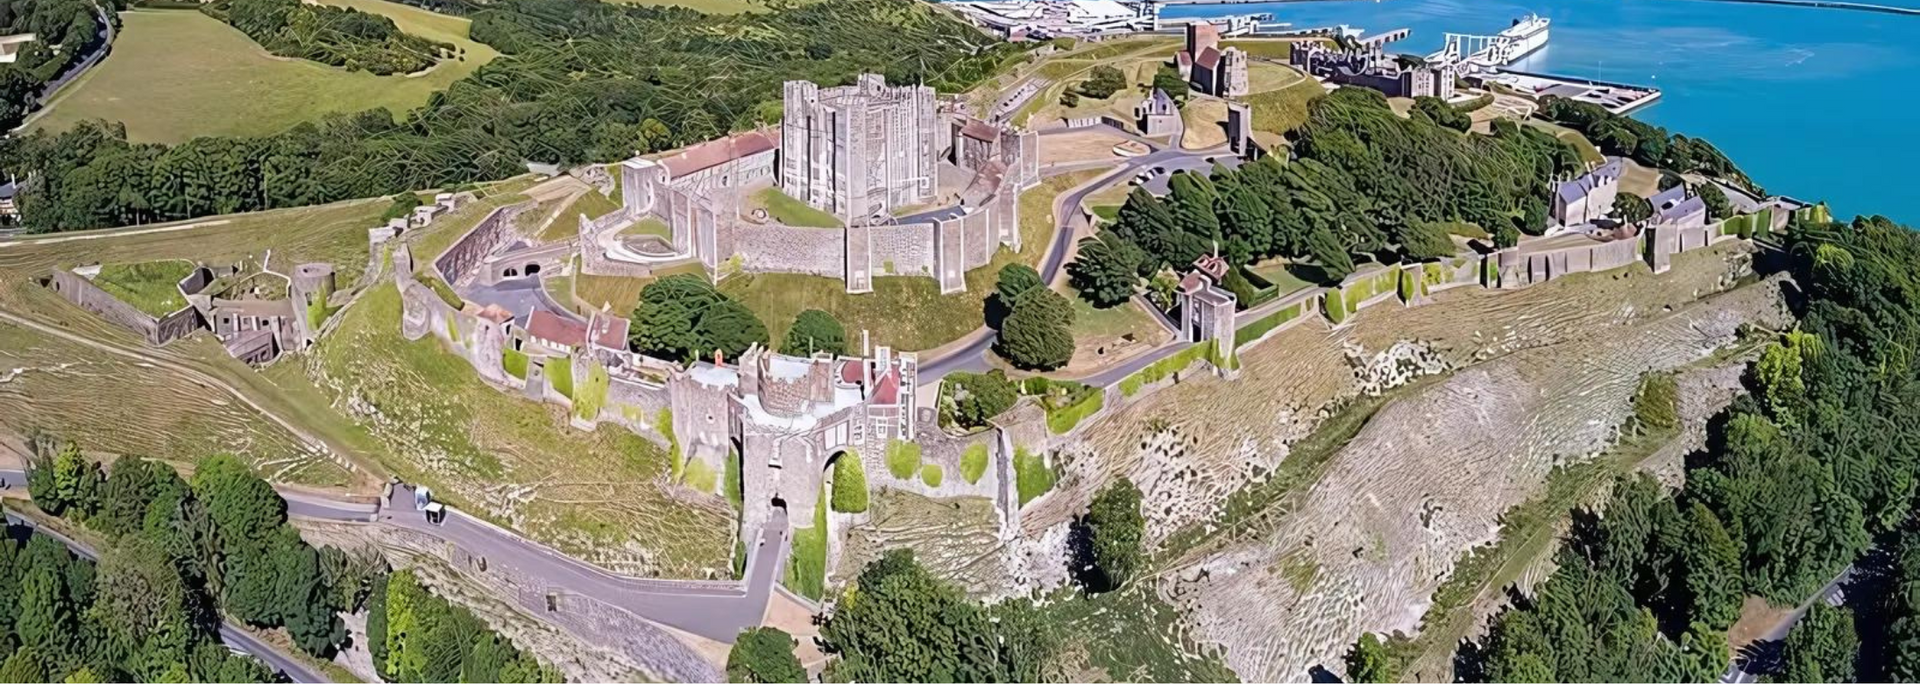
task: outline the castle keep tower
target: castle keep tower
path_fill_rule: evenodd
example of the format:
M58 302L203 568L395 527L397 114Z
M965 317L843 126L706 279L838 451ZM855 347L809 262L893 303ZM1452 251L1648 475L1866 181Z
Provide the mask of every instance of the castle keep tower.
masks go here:
M783 192L853 224L867 217L887 214L891 208L931 202L935 196L937 141L942 128L935 109L935 90L926 86L888 86L879 74L862 74L855 85L825 88L806 81L788 81L784 86L779 187Z

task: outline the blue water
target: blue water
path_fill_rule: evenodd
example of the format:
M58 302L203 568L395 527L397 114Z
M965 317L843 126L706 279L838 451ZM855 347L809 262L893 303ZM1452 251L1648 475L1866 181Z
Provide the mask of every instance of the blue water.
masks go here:
M1672 131L1712 141L1770 192L1810 201L1828 200L1836 216L1879 213L1920 228L1916 167L1920 152L1920 17L1845 10L1722 3L1703 0L1351 0L1326 2L1167 6L1163 18L1269 12L1276 20L1304 28L1346 23L1373 33L1404 27L1413 31L1398 50L1423 54L1442 48L1445 32L1492 34L1529 11L1552 19L1550 43L1513 68L1657 86L1663 90L1662 100L1632 115ZM1884 4L1919 7L1920 0L1880 0Z

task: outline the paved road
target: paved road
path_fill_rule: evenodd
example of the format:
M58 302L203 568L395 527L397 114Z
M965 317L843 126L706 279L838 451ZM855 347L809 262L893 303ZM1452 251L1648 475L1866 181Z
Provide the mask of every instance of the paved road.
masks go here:
M224 620L219 630L222 640L228 647L257 658L271 668L287 675L292 681L302 683L322 683L331 681L298 660L257 639L251 634L241 629L229 620ZM76 554L91 561L98 561L98 554L89 546L49 529L38 529L34 520L8 511L5 516L9 523L37 528L39 532L64 543ZM7 487L25 487L25 473L17 470L0 471L0 482Z
M1838 575L1786 616L1784 616L1745 648L1734 654L1728 668L1718 681L1728 684L1748 684L1758 681L1760 675L1776 663L1761 662L1776 653L1762 644L1782 642L1794 627L1806 614L1817 601L1824 602L1831 606L1839 606L1845 601L1845 586L1854 575L1855 569L1850 565Z
M1056 199L1054 206L1056 227L1052 241L1038 271L1043 282L1053 283L1060 274L1079 228L1086 221L1079 209L1085 198L1118 182L1124 182L1146 168L1159 167L1171 170L1182 168L1206 168L1212 164L1206 158L1224 153L1223 149L1191 151L1168 148L1120 161L1111 172ZM951 372L983 373L993 368L987 356L997 336L990 331L968 344L921 363L919 373L921 383L930 385ZM1164 347L1096 376L1117 379L1178 350Z

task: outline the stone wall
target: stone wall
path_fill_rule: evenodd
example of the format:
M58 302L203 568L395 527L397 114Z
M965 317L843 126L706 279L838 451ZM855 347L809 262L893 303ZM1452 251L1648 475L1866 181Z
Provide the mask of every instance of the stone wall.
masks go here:
M614 422L639 434L663 442L670 437L655 430L655 420L661 410L670 408L670 397L665 385L614 374L609 379L606 399L599 420Z
M842 278L845 272L843 232L839 230L814 228L800 228L772 225L751 225L734 223L718 226L720 253L738 257L740 267L748 272L800 273Z
M1642 255L1642 241L1638 239L1624 239L1582 245L1555 250L1530 253L1516 250L1504 251L1491 258L1497 258L1497 287L1505 288L1523 287L1576 273L1603 271L1625 266L1639 260Z
M151 345L162 345L205 327L198 312L189 306L161 317L152 316L117 298L95 284L89 279L69 270L56 268L48 283L62 298L117 325L124 327L142 336Z
M935 267L934 248L934 225L926 223L900 225L874 226L867 229L870 254L870 272L877 275L902 275L933 276Z
M488 255L511 239L515 233L511 228L513 218L530 203L524 203L500 207L493 210L434 261L434 267L442 278L451 285L464 278L480 265Z

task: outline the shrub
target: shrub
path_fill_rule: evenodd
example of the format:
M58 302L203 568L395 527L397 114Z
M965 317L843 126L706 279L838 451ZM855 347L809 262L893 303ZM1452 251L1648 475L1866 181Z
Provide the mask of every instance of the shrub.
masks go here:
M829 313L814 308L800 312L787 332L781 348L782 353L806 357L819 350L837 355L845 353L845 330L842 324Z
M813 527L793 529L791 541L792 553L784 582L789 588L809 598L817 600L823 596L826 570L827 534L826 506L816 506Z
M851 449L837 457L834 468L834 481L831 502L832 508L835 512L846 513L859 513L867 511L869 507L869 493L861 461L858 454Z
M1278 326L1298 317L1301 307L1297 304L1279 310L1236 331L1235 338L1235 347L1237 348L1259 339Z
M959 465L960 473L964 480L970 484L977 484L987 468L989 457L987 444L983 442L977 442L968 446L963 454Z
M786 682L800 683L807 681L807 673L795 655L793 638L787 632L771 627L753 627L742 631L729 653L726 668L730 681L737 682L775 683Z
M897 479L903 480L912 479L920 466L922 457L920 445L912 442L894 440L887 445L886 461L889 472Z
M1018 394L1002 370L996 369L983 374L953 372L944 379L950 384L947 388L953 401L952 420L963 427L971 428L984 426L994 417L1004 412L1018 400Z
M1412 275L1406 269L1398 269L1400 273L1397 284L1397 294L1402 302L1412 302L1416 294L1416 287Z
M1640 425L1657 430L1671 430L1679 425L1677 381L1673 375L1664 373L1650 373L1643 378L1633 401L1634 417Z
M525 380L529 363L529 358L525 353L511 349L502 349L502 365L505 372L515 378Z
M570 400L573 398L573 377L571 367L571 361L569 357L556 357L549 359L545 366L546 375L550 386L558 393Z
M937 464L928 463L922 466L920 470L920 480L930 488L937 488L941 486L944 476L943 469Z

